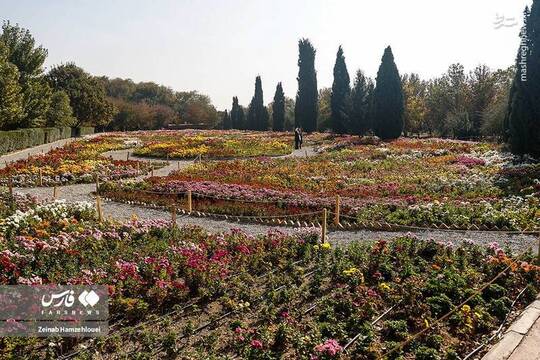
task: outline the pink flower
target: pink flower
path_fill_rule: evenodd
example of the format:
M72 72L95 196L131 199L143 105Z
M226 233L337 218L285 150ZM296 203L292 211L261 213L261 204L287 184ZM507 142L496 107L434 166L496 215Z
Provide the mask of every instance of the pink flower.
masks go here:
M324 354L332 357L338 354L338 353L342 351L342 348L336 340L332 339L328 339L322 344L315 346L314 350L318 353L320 354Z
M263 345L261 341L257 340L252 340L251 343L251 347L257 349L262 349L263 347Z

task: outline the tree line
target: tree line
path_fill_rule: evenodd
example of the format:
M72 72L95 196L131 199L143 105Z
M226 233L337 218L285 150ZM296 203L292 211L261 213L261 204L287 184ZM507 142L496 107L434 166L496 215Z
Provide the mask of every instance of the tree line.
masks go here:
M331 88L318 89L315 62L316 49L308 39L300 39L298 45L298 90L294 100L285 96L281 82L277 85L273 101L268 106L264 106L260 75L256 77L254 95L246 110L239 104L238 98L234 97L231 111L223 113L221 124L225 129L272 130L276 131L291 130L293 126L303 128L306 132L330 130L335 133L364 135L372 133L383 139L395 139L402 135L422 135L468 139L483 137L494 137L508 142L513 153L540 156L540 9L539 0L534 0L531 9L526 8L524 15L525 25L520 34L521 41L515 66L494 71L485 65L479 65L467 73L461 63L451 64L446 73L433 79L423 80L416 73L400 75L395 62L391 47L385 48L375 80L368 77L360 69L356 72L352 87L342 46L338 48L333 73L334 80Z
M150 82L135 83L129 79L111 79L93 76L73 63L62 64L52 67L47 73L43 65L49 52L42 46L36 45L35 40L28 30L7 21L3 23L0 38L0 130L9 130L34 127L93 126L108 130L123 130L156 129L179 123L202 124L212 128L218 121L218 114L209 97L195 91L183 92L176 92L167 87Z

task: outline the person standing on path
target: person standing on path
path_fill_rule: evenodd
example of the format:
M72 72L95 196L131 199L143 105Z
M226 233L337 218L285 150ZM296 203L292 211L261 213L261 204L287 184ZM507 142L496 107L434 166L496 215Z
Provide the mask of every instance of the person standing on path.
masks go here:
M302 128L300 128L298 129L299 133L299 147L301 150L303 143L303 135Z
M299 128L295 128L294 131L294 136L295 150L298 150L300 148L301 136Z

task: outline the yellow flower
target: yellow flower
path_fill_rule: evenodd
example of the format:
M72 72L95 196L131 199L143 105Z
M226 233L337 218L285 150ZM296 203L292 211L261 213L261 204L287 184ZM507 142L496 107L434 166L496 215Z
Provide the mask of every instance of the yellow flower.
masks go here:
M321 249L326 250L330 250L331 248L331 244L327 242L321 244Z
M350 276L355 274L359 272L359 270L357 268L353 267L349 268L351 269L345 270L344 269L343 274L347 276Z
M424 323L426 328L427 328L431 327L429 325L429 323L427 319L424 319Z
M390 290L390 286L389 285L385 283L381 283L379 286L379 289L385 291L386 291Z
M318 246L317 244L313 246L314 250L319 250L319 244Z
M468 305L463 305L461 309L461 311L465 314L469 314L471 311L471 307Z

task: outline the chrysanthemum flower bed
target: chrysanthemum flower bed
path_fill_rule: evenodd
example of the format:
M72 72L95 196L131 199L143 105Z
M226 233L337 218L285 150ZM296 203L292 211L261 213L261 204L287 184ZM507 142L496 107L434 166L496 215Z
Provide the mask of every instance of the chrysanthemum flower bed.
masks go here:
M291 133L247 132L243 131L197 130L173 131L166 131L136 132L129 134L141 140L143 145L134 151L134 155L161 158L184 159L192 159L200 155L206 158L218 159L263 156L276 156L289 154L293 147L293 138Z
M458 141L401 139L388 143L370 143L358 138L344 137L321 141L320 154L309 158L286 158L280 159L264 158L230 161L203 161L165 177L153 178L134 184L110 184L102 189L108 198L123 200L143 199L143 201L162 205L171 201L169 195L150 194L145 192L181 193L191 189L196 200L195 206L199 211L233 215L271 215L292 214L334 207L336 194L341 196L342 213L362 222L385 221L395 224L425 226L446 224L466 228L472 225L522 230L540 226L540 164L521 162L490 144Z
M149 172L153 165L156 169L165 165L160 162L153 163L130 160L114 160L101 154L108 151L123 149L129 147L124 138L117 136L101 136L95 138L73 142L60 148L54 149L44 154L33 155L28 158L9 163L7 167L0 169L0 185L5 186L11 181L13 186L24 187L38 186L40 181L40 172L43 186L50 186L94 182L97 174L102 180L135 177Z
M337 249L328 243L317 244L317 231L306 230L291 234L275 232L253 237L235 229L223 234L210 234L198 227L171 228L167 221L131 221L124 224L96 223L93 207L84 203L72 205L58 202L31 206L29 210L16 212L0 222L0 284L109 284L112 332L108 337L80 343L71 341L0 338L1 357L25 358L80 351L77 356L83 358L98 354L102 358L215 358L278 359L379 358L400 342L431 325L449 311L456 310L448 320L436 325L423 336L393 353L389 358L457 358L468 353L496 329L509 311L513 299L525 289L515 309L523 308L538 292L539 268L531 264L532 254L516 256L494 244L487 249L467 243L458 246L417 240L412 236L373 243L355 244ZM509 270L480 294L463 306L454 308L508 266ZM357 340L345 350L345 345L359 334ZM371 322L391 308L376 324Z

